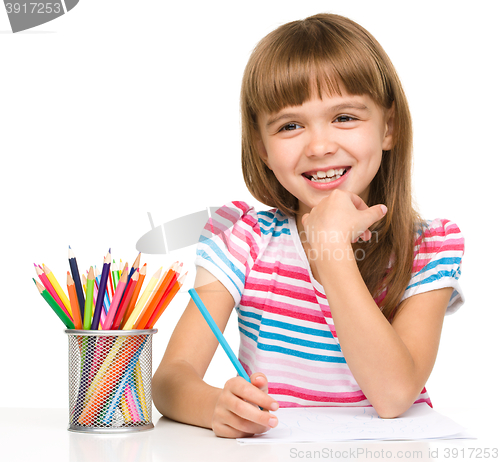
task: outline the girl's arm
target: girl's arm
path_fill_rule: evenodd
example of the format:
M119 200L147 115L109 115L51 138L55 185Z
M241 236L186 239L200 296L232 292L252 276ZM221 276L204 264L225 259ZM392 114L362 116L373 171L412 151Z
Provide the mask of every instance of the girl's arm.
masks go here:
M152 385L153 400L160 413L174 420L194 425L213 429L218 436L233 437L240 437L262 432L269 428L269 421L272 417L269 413L261 411L250 403L255 403L266 409L271 409L276 401L267 395L267 380L263 374L252 374L252 385L239 376L228 380L224 389L214 388L203 381L204 375L218 346L217 340L196 306L191 300L174 330L163 358L153 378ZM234 300L226 288L207 271L202 268L198 268L195 286L199 295L223 333L234 305Z
M319 203L302 221L312 248L323 257L314 263L327 297L342 351L352 373L367 398L381 417L395 417L406 411L418 397L432 370L437 353L443 320L452 289L446 288L412 296L404 301L392 324L387 321L366 287L356 264L350 238L362 235L369 237L366 230L369 226L383 217L385 211L379 206L368 208L359 197L347 192L337 190ZM335 231L335 236L343 236L348 238L318 240L321 230ZM311 234L313 230L318 231L315 238Z
M396 417L406 411L418 397L432 370L436 358L445 311L453 289L446 288L412 296L404 301L392 324L390 324L374 301L362 279L354 259L354 254L349 257L338 261L318 265L318 269L330 307L339 342L346 360L353 375L367 398L380 416L389 418ZM352 248L345 248L346 254L352 252Z

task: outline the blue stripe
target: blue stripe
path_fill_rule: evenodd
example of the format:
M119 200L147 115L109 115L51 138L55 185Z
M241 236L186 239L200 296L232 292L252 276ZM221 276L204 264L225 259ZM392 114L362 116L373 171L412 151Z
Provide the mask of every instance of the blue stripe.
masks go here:
M262 330L259 334L259 338L267 338L273 340L277 340L294 345L298 345L319 350L325 350L341 352L339 345L315 342L288 337L284 335L269 333ZM256 335L246 330L240 325L238 328L242 334L256 342L259 349L263 350L283 352L287 352L293 356L298 356L311 359L318 358L331 358L331 356L323 355L318 355L290 349L275 345L269 345L259 342Z
M324 355L311 354L309 353L298 351L274 345L269 345L257 342L256 336L246 331L240 327L239 329L242 334L249 338L253 340L257 343L257 349L264 351L268 351L280 353L286 355L302 358L313 361L332 363L346 363L345 358L343 357L339 357Z
M271 332L265 330L261 330L259 325L246 321L239 319L240 325L241 325L254 330L259 333L260 338L265 338L269 339L276 340L294 345L299 345L305 347L317 349L327 350L334 351L341 351L338 344L317 342L309 341L311 340L300 339L293 337ZM333 337L330 333L330 339L333 339Z
M406 290L410 289L417 286L427 284L433 282L442 278L451 278L458 279L458 276L457 276L455 271L440 271L426 278L419 282L417 282L408 286Z
M261 322L262 325L279 328L282 329L306 334L316 336L332 339L332 334L330 330L323 330L310 328L303 326L287 323L266 318L262 318L262 316L252 312L248 311L244 311L240 309L239 312L241 316L253 318Z
M213 260L205 251L201 249L197 249L196 254L205 260L209 262L222 271L226 274L237 290L241 297L242 293L237 283L230 277L229 276L226 271L223 270L220 266L216 264ZM232 272L238 276L238 275L235 270ZM244 282L244 276L243 278L243 284ZM238 271L238 273L240 273L241 274L242 273ZM232 263L231 266L233 266Z
M439 259L430 261L428 264L417 273L418 274L425 272L434 268L439 265L459 265L461 261L461 257L444 257Z

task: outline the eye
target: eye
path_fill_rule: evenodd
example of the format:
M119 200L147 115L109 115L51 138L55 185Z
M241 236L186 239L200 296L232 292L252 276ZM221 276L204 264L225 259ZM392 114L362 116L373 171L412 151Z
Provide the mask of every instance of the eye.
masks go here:
M301 128L303 127L298 124L294 123L287 123L287 124L280 128L279 131L279 132L286 131L293 131L299 128Z
M357 120L356 118L348 115L340 115L333 121L335 122L337 121L341 123L344 123L352 121Z

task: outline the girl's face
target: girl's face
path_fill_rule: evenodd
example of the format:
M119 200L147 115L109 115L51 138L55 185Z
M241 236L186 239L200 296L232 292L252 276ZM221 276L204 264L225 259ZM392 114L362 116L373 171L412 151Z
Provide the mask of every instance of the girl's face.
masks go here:
M299 106L287 107L274 114L261 114L258 119L259 130L258 143L259 154L284 188L299 200L299 216L308 212L336 188L350 191L358 195L366 202L368 197L370 183L379 169L383 150L390 150L392 146L393 111L384 111L367 95L350 95L343 91L343 96L337 95L312 99Z

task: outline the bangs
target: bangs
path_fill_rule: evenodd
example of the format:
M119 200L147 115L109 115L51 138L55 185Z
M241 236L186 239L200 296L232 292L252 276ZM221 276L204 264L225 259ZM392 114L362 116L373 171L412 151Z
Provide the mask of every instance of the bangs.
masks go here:
M287 30L284 35L281 30L283 26L266 37L256 48L246 68L251 70L245 79L248 86L241 96L246 98L246 102L255 122L259 112L275 113L287 106L298 106L315 97L342 95L342 91L355 95L368 95L381 107L390 108L392 92L389 87L385 63L376 57L382 50L380 46L368 32L353 31L336 23L326 28L321 21L297 21L286 25Z

